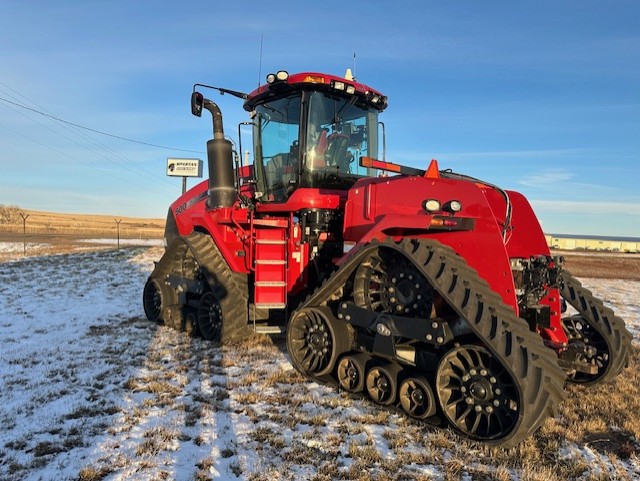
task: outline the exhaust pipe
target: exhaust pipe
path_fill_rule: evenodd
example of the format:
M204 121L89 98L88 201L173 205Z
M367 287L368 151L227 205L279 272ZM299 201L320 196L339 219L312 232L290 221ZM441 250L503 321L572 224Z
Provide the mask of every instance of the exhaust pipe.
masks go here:
M211 113L213 126L213 138L207 141L207 152L209 180L207 207L211 209L233 206L237 197L233 164L232 145L230 141L224 138L222 114L218 106L198 92L193 92L191 102L192 113L197 116L201 116L203 107Z

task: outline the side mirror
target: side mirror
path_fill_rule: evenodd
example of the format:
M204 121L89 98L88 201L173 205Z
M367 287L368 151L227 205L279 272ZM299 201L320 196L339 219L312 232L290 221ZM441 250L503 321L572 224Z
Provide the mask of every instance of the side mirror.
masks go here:
M200 92L194 91L191 96L191 108L192 114L196 116L201 117L204 103L204 96Z

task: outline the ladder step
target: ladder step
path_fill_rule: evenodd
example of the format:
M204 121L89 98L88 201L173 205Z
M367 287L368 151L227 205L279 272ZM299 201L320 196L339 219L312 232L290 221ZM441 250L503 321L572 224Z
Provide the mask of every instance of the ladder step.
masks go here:
M257 244L261 244L280 245L286 245L287 241L285 240L264 239L256 239L255 242Z
M284 287L288 284L287 283L282 281L257 281L253 284L258 287Z
M278 334L284 334L286 330L284 326L272 326L266 325L262 326L260 325L256 325L255 328L255 332L261 334L271 335Z
M260 260L255 260L256 265L257 264L270 265L285 265L287 261L283 260L262 260L258 259Z
M255 303L256 308L261 308L278 309L282 309L286 307L286 303Z

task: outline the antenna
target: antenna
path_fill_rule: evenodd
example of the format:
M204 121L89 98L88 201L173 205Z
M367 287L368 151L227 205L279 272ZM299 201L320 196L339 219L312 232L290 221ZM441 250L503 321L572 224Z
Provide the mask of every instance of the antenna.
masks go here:
M260 50L259 61L259 70L258 87L260 87L261 81L261 69L263 53L263 44L264 34L261 34Z
M356 54L354 51L353 56L353 78L354 82L357 78L356 73Z

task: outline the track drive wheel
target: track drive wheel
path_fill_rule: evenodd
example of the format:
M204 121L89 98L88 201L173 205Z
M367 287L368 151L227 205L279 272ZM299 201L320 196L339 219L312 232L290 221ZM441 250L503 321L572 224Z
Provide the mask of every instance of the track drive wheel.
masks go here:
M562 271L561 276L561 294L564 299L577 310L579 314L562 319L570 343L580 343L585 346L584 351L585 361L597 366L597 372L593 374L578 372L569 375L568 380L578 384L592 385L611 380L621 372L623 368L627 365L631 350L631 342L632 336L626 328L624 321L615 315L613 311L607 307L567 271Z
M436 376L436 387L441 407L445 416L456 431L465 436L480 441L488 441L500 438L509 433L516 425L519 418L522 403L516 383L487 349L473 345L465 345L450 350L441 359Z
M339 356L350 349L351 343L351 334L348 326L343 322L336 319L328 306L304 308L294 313L289 322L286 335L288 352L294 367L303 374L313 377L320 377L330 373L333 369Z
M424 376L419 375L414 377L409 377L403 380L400 386L398 397L399 396L400 405L407 414L416 419L426 419L436 413L436 402L434 394L428 381Z

